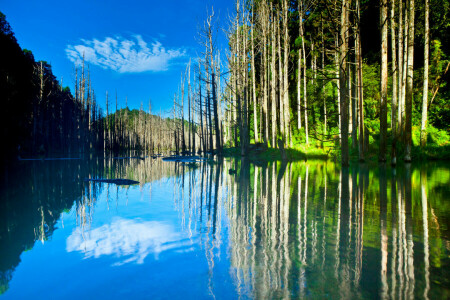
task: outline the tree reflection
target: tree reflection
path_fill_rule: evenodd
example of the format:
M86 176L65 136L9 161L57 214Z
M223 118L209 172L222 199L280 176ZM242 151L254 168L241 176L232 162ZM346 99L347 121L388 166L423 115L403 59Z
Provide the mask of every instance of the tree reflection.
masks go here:
M229 226L229 243L230 263L237 294L244 297L260 298L321 297L357 298L375 294L383 298L409 298L419 296L427 298L430 289L429 250L426 216L422 216L424 232L424 276L417 278L417 267L422 268L422 263L415 260L417 255L413 252L416 246L413 237L415 222L412 212L412 198L413 190L411 168L407 166L396 174L391 168L384 166L374 170L365 165L354 166L349 169L337 169L332 163L310 162L290 164L270 163L259 166L241 160L221 163L207 174L216 180L210 182L205 199L200 195L199 201L207 203L208 218L225 208L229 224L215 221L205 224L211 231L201 231L210 247L204 247L210 270L210 277L214 275L214 260L221 257L217 250L221 247L213 247L214 234L223 226ZM426 215L426 195L424 182L421 186L422 195L421 206ZM232 165L237 174L225 173ZM214 206L209 205L212 192ZM421 174L421 184L427 175Z
M4 182L2 188L0 246L0 283L5 291L14 269L19 264L22 251L32 248L35 241L49 239L62 212L71 209L73 202L77 218L77 230L71 238L71 251L78 251L83 244L86 256L95 257L117 251L130 254L120 262L142 263L149 253L159 253L183 245L197 245L204 255L208 271L208 290L213 297L217 292L217 272L221 272L218 262L229 261L229 270L238 297L263 298L363 298L369 297L390 298L445 298L448 293L448 263L449 241L446 230L450 209L444 200L450 178L450 168L404 166L393 169L385 165L374 168L361 164L342 169L331 162L313 161L289 163L276 162L253 164L247 158L209 161L196 164L165 162L159 159L133 160L119 160L103 158L89 162L52 163L44 166L38 162L23 168L18 181L12 175ZM160 224L145 222L139 224L123 219L101 228L90 228L100 194L106 195L107 208L116 208L121 194L127 196L128 187L120 187L105 183L85 182L83 178L126 178L139 181L141 194L148 193L151 205L152 190L164 181L174 189L165 193L177 212L183 233L179 235Z

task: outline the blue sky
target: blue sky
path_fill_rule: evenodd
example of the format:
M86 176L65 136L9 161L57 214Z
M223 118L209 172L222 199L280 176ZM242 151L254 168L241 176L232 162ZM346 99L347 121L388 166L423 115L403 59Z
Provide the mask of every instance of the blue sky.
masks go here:
M203 50L200 45L198 31L206 18L207 13L213 6L220 25L227 27L229 16L233 11L234 1L230 0L141 1L97 0L62 1L46 0L1 0L0 10L5 14L21 47L32 51L36 60L46 60L52 65L54 74L73 90L75 78L74 65L84 52L86 62L90 64L91 78L97 99L101 107L105 108L105 94L108 90L111 99L117 90L119 106L124 107L127 96L129 108L139 108L142 101L146 110L151 98L153 111L168 111L173 103L173 96L177 91L180 81L181 73L190 58L194 58ZM218 45L225 47L226 43L223 32L219 29Z

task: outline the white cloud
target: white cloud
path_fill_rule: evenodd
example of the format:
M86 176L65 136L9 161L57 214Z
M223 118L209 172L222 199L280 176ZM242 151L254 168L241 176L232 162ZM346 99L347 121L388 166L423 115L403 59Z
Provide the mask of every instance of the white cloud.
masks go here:
M113 265L120 265L133 262L138 264L142 264L147 256L152 253L157 258L160 253L172 249L179 251L192 251L192 241L188 239L185 235L179 232L175 232L173 227L164 223L155 221L138 221L127 219L117 218L110 224L105 224L88 232L83 233L80 228L75 229L71 235L66 239L66 250L69 252L76 251L84 253L85 258L115 255L120 260Z
M68 59L77 64L81 63L83 55L86 62L99 66L105 69L110 69L122 73L136 73L148 71L163 71L167 70L171 61L178 58L185 56L185 51L180 49L166 49L160 42L155 41L149 45L143 39L141 35L135 35L129 39L118 37L114 38L108 37L101 41L96 39L90 40L81 40L82 44L76 45L68 45L65 50Z

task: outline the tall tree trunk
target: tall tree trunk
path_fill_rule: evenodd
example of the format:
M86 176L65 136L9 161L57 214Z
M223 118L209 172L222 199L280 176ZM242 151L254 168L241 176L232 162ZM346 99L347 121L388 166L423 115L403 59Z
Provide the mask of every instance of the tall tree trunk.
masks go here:
M110 126L109 121L110 117L109 119L108 99L108 93L106 90L106 113L105 122L104 143L104 152L106 149L106 129L108 133L108 149L109 147L110 142L109 140Z
M288 12L289 8L287 0L283 0L283 18L284 40L283 38L284 44L284 59L283 82L283 91L284 113L285 131L285 135L286 145L288 145L288 140L291 147L293 146L290 132L290 114L289 91L288 71L289 65L289 51L290 53L289 44L288 17Z
M196 144L195 137L196 133L195 116L195 98L192 98L191 108L192 112L191 111L192 116L191 120L192 124L191 126L192 136L192 150L194 155L195 155L196 149ZM194 80L193 85L195 91L195 73L193 77ZM190 93L192 97L193 95L193 94L190 87Z
M398 92L397 107L397 115L396 142L396 146L399 139L403 133L402 105L403 97L403 73L404 75L403 64L404 60L403 55L404 54L403 49L403 44L404 40L403 33L403 0L399 0L399 6L398 10L399 14L398 29L398 60L397 64L398 76L397 88Z
M357 68L358 76L357 74L358 80L357 78L358 91L359 121L358 123L359 127L358 132L359 130L359 161L365 161L364 152L364 133L365 129L364 122L364 116L363 93L362 62L361 43L360 20L360 1L356 0L357 20L357 34L355 39L356 43Z
M297 76L297 118L298 116L297 123L297 128L300 129L302 128L301 117L301 61L302 55L301 48L299 48L298 53L298 57Z
M211 21L212 17L211 15L207 21L208 27L208 43L209 43L208 47L209 53L209 68L211 72L211 84L210 82L211 87L213 107L214 119L215 138L216 144L216 150L219 155L221 154L221 134L219 126L218 102L218 98L216 94L216 80L215 76L214 55L214 47ZM212 127L212 122L211 124L211 149L213 148L212 143L212 136L213 132ZM211 115L210 117L210 123L211 121Z
M263 85L263 114L260 120L261 124L264 124L264 144L267 146L269 142L269 123L270 115L268 109L269 86L268 53L267 47L268 41L268 33L270 26L268 13L267 9L267 5L264 1L261 5L261 13L263 17L262 23L262 29L263 41L262 48L263 46L262 66L262 70L260 71L262 75Z
M409 22L408 18L410 13L407 11L407 7L405 7L404 14L404 20L403 31L404 29L403 38L403 64L402 81L401 86L402 90L401 95L402 93L400 105L401 119L402 120L401 125L402 140L405 141L405 137L406 133L405 131L406 121L405 111L406 93L407 78L408 68L408 52L409 38L410 40L409 33Z
M425 147L427 140L427 121L428 99L428 94L429 60L429 36L430 32L429 27L429 4L428 0L425 0L425 34L424 57L424 75L423 92L422 109L421 130L420 141L421 147Z
M191 126L192 122L191 121L191 93L190 74L190 62L189 60L188 69L188 148L189 150L187 151L192 151L191 136L191 131L192 133Z
M238 72L237 68L238 60L236 56L237 56L237 41L235 38L234 43L233 47L232 45L233 51L233 56L232 77L231 75L232 81L232 91L233 95L232 97L231 112L232 114L231 121L233 128L232 133L234 145L234 147L238 147L237 136L237 115L238 111L237 100L237 96L238 92L237 91L238 87L237 82L237 72ZM236 33L236 37L237 39L237 35Z
M413 65L414 59L414 22L415 6L414 0L410 0L409 5L409 16L408 21L409 25L408 32L408 55L407 74L406 90L405 99L405 143L406 149L404 158L405 162L411 162L412 132L412 109L413 87L413 73L414 69Z
M305 38L303 20L304 13L303 10L303 0L302 0L300 1L299 1L300 23L300 33L303 55L303 93L304 103L305 125L305 133L306 145L309 145L308 120L308 114L307 93L307 83L306 62L306 57L305 42L304 40Z
M115 148L118 143L118 132L119 128L117 125L118 121L117 123L118 104L118 101L117 92L116 90L115 97L115 106L114 121L114 128L113 132L114 136L113 141L113 147ZM111 145L110 146L111 148Z
M206 101L207 105L207 119L208 125L207 123L207 128L209 139L208 143L210 144L208 146L210 151L212 154L214 149L213 134L212 115L211 102L211 92L210 87L211 86L207 85L207 97ZM208 74L207 72L206 75Z
M204 154L206 151L205 137L204 133L203 118L203 112L202 93L202 89L201 85L202 79L202 72L200 62L199 60L199 70L198 77L199 75L198 81L199 87L198 85L199 93L199 118L200 129L202 141L202 148Z
M350 56L350 50L348 50L348 56L347 54L348 64L347 70L348 74L347 83L347 87L348 91L347 91L349 103L348 102L349 108L349 133L353 138L353 124L352 111L353 105L352 100L352 66ZM353 147L353 142L352 144L352 149ZM349 42L350 44L350 40L349 38Z
M342 118L341 113L341 101L340 76L340 72L339 45L339 36L340 35L336 34L335 43L335 58L336 76L337 80L336 81L337 99L338 121L339 140L339 144L341 144L342 140L342 135L341 130L342 126L341 122Z
M271 101L272 111L272 118L271 122L272 130L272 147L276 149L277 129L277 101L276 90L277 86L276 71L276 46L277 46L275 34L276 29L275 20L275 13L273 13L272 4L271 2L270 9L272 13L272 40L271 71L271 87L272 97ZM269 126L269 124L266 125Z
M283 142L286 133L285 130L285 126L284 103L284 81L283 66L282 49L281 38L282 30L280 22L278 15L282 13L277 10L276 15L277 13L276 24L277 28L278 60L278 67L279 75L278 79L279 83L278 98L280 110L279 109L280 125L280 131Z
M248 101L249 97L248 92L248 63L247 59L248 57L247 42L248 38L247 37L247 33L242 36L243 42L242 54L243 60L242 64L243 82L243 89L242 93L243 97L242 109L241 114L242 112L241 143L241 155L244 156L247 154L249 140L248 128L249 130L248 105Z
M391 39L392 61L392 94L391 117L392 138L391 159L391 164L394 165L396 164L396 155L397 133L397 105L398 107L397 100L397 95L398 91L397 87L397 64L396 35L395 12L395 0L391 0L390 20L391 30Z
M181 90L181 136L182 139L181 144L182 150L182 155L185 155L186 149L185 137L184 110L184 83L185 79L183 78L182 77Z
M257 109L256 87L256 79L255 72L256 74L255 55L254 34L255 25L253 20L254 16L253 9L253 4L252 6L252 13L251 34L251 56L252 62L251 60L252 80L252 96L253 108L254 130L254 135L255 143L259 142L258 126Z
M348 77L347 70L347 63L348 41L348 11L349 9L348 4L348 0L343 0L342 5L340 28L340 49L339 53L340 57L340 72L339 76L341 97L340 102L341 126L341 162L342 166L347 167L349 164L348 134L348 96L347 83L346 81Z
M211 76L212 91L213 99L214 118L216 145L217 152L220 156L221 152L221 145L220 141L221 137L221 134L219 126L218 104L218 102L216 92L216 82L214 70Z
M221 76L220 63L221 65L220 58L220 53L217 53L216 58L216 64L215 73L217 78L216 79L217 84L216 91L217 102L218 108L217 107L218 113L218 128L220 135L219 133L220 154L221 152L222 154L224 138L223 140L224 134L223 123L224 111L222 103L223 99L222 97L223 97L221 86Z
M387 10L387 0L380 0L381 16L381 43L382 41L381 50L381 86L380 109L380 136L379 159L380 162L386 162L387 140L387 95L388 73L388 33Z
M355 84L357 76L356 58L356 54L355 57L355 63L351 68L352 70L350 78L350 87L349 92L351 99L351 117L350 117L352 124L351 128L352 140L352 149L356 149L357 147L357 130L358 126L357 107L356 95L357 93L356 88L356 84ZM356 49L355 47L355 51L356 53Z
M321 28L322 56L321 54L322 61L322 65L321 65L323 76L322 74L321 87L321 96L323 100L323 112L324 122L323 126L324 131L324 135L327 135L327 111L326 102L325 87L324 83L325 63L325 45L324 38L323 25L322 14L321 17Z
M239 127L240 142L241 150L242 151L242 116L241 93L242 78L241 75L241 61L243 57L240 51L240 42L239 19L239 7L237 16L238 15L236 23L237 32L236 33L236 52L237 56L236 75L236 106L237 120L237 124ZM237 4L239 5L239 1Z

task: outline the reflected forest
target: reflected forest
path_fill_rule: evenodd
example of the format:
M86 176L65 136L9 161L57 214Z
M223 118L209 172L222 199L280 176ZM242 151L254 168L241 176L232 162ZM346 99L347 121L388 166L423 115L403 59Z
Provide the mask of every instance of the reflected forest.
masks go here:
M0 137L3 142L0 151L0 299L54 298L145 299L242 299L450 299L450 98L450 0L282 0L220 1L216 3L188 4L199 15L170 19L195 43L178 48L168 48L175 36L171 30L131 35L137 40L126 40L126 35L89 40L86 27L75 30L79 45L69 45L44 58L45 51L25 49L28 44L55 47L59 41L20 25L26 18L9 3L0 12ZM123 20L143 19L137 8L127 8ZM105 37L103 28L92 31L93 36ZM163 3L155 12L170 15ZM136 89L151 90L151 94L137 94ZM155 97L152 90L164 91Z
M32 249L36 242L42 245L52 241L55 230L63 230L71 222L75 229L67 240L67 251L80 251L84 257L115 255L114 264L143 263L152 252L193 252L204 257L207 269L205 283L209 295L255 298L372 298L445 298L449 295L448 266L449 237L447 228L450 209L445 196L449 191L450 168L433 163L416 166L406 165L396 170L384 166L374 168L359 164L343 170L333 163L318 161L291 163L274 162L256 165L243 158L194 165L160 160L98 160L87 162L33 162L16 171L21 180L12 177L2 188L1 226L9 231L1 231L1 272L2 292L6 291L23 252ZM151 210L160 210L157 196L168 187L172 188L163 192L164 202L168 202L179 223L179 235L166 237L157 247L148 242L153 238L141 233L135 238L130 227L120 235L126 242L116 237L116 232L104 233L99 237L94 234L98 228L94 220L107 212L127 215L136 201L143 202ZM107 178L125 177L141 182L135 187L80 181L84 176ZM223 261L227 262L231 290L224 291L219 288ZM106 238L111 249L104 249ZM228 169L237 170L236 174L229 174Z

